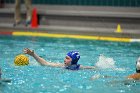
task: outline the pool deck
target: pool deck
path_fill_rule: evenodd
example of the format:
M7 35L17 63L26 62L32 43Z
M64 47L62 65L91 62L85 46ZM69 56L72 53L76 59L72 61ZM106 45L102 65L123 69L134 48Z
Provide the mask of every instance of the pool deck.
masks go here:
M109 37L124 38L137 39L139 42L140 36L140 8L135 8L113 7L101 7L81 6L54 6L46 5L48 6L33 5L33 7L36 7L40 18L39 21L40 25L36 28L26 27L24 25L20 25L16 27L13 27L14 17L14 9L13 5L6 5L5 8L1 8L0 11L0 34L2 34L12 32L38 32L58 35L62 34L71 35L78 35L104 37ZM22 15L25 16L25 9L22 9ZM120 24L120 28L118 24Z

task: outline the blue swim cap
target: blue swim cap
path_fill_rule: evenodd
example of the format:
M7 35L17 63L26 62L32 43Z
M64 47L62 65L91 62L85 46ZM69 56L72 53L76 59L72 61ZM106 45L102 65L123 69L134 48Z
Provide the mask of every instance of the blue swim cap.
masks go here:
M71 65L76 64L77 64L77 63L80 58L80 56L78 51L71 51L67 53L67 57L68 56L72 58Z

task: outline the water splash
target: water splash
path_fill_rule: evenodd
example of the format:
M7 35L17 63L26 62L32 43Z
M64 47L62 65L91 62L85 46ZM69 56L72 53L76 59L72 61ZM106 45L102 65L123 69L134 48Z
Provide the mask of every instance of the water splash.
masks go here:
M125 68L118 68L115 64L116 61L112 58L104 56L103 54L100 54L99 58L97 62L96 64L95 62L95 66L101 69L109 69L110 68L114 70L121 71L125 71Z
M115 62L113 58L111 58L107 57L102 54L99 56L99 58L96 64L94 65L97 66L97 67L102 69L111 68L115 68L116 66L115 67Z

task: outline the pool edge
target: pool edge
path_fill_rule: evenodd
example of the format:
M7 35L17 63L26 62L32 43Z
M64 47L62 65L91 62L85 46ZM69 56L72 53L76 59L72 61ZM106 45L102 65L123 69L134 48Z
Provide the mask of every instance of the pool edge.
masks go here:
M95 36L91 35L93 36L85 35L78 35L64 34L56 34L52 33L42 32L36 31L38 32L28 31L0 31L0 35L4 35L19 36L25 36L40 37L46 37L61 38L71 38L78 39L93 40L98 40L105 41L120 42L140 42L140 39L131 38L119 37L104 36Z

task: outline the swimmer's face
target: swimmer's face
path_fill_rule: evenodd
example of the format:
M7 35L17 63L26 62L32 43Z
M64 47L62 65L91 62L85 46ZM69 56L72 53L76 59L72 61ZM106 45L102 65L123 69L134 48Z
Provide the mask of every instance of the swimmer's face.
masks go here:
M71 64L72 58L68 56L66 56L64 60L64 65L66 66L70 66Z

